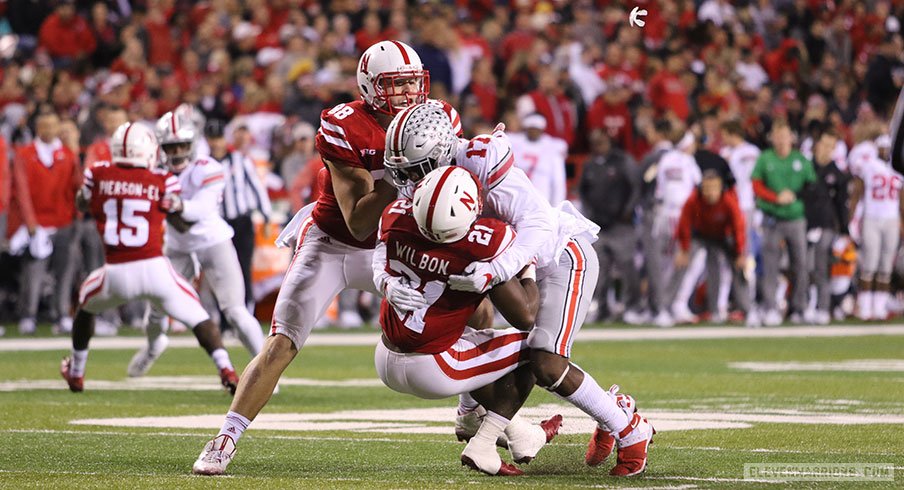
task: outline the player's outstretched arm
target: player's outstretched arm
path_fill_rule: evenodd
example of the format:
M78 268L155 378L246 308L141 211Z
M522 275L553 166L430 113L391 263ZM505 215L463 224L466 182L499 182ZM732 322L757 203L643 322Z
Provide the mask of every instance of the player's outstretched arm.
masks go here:
M349 230L354 238L358 240L364 240L376 230L381 215L386 206L396 198L396 189L386 181L382 180L375 181L367 169L340 164L324 160L330 171L333 189Z
M532 265L525 268L519 276L494 287L489 293L491 299L494 305L511 325L522 330L528 330L534 326L536 315L539 305L539 291L535 279L535 270Z

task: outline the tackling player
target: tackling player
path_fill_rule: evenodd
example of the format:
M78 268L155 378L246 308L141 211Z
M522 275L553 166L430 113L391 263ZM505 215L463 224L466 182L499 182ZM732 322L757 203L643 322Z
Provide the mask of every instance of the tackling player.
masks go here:
M286 230L296 230L295 253L277 297L270 334L261 353L246 368L233 402L217 437L206 445L192 468L195 474L222 475L235 453L235 443L267 402L282 373L305 343L312 329L336 294L345 289L358 289L377 293L371 273L371 266L378 222L382 212L396 197L396 189L383 179L383 157L386 129L396 113L413 104L426 101L429 90L429 76L416 52L410 46L398 41L383 41L370 46L359 59L357 78L361 100L340 104L321 113L321 125L316 137L316 146L327 168L319 174L320 195L309 216L300 212ZM412 310L424 306L424 297L401 280L388 281L381 293ZM436 102L442 106L446 118L458 133L461 127L458 115L448 104Z
M157 121L156 132L161 148L161 157L172 172L178 176L182 190L181 195L173 196L167 202L170 212L166 237L166 254L176 271L185 278L195 278L195 262L199 264L204 279L209 285L226 319L236 330L239 338L253 356L260 352L263 341L263 333L260 324L249 312L244 301L244 282L237 256L231 241L233 230L220 215L220 202L225 185L223 168L220 163L208 157L194 158L194 143L196 132L189 106L182 106L164 115ZM136 353L128 367L129 376L143 376L168 345L165 319L156 308L152 313L147 329L148 345Z
M460 140L442 110L433 103L412 106L397 115L387 130L385 165L395 184L411 193L411 186L435 168L450 165L462 167L474 173L486 192L485 203L488 214L512 225L517 233L510 247L489 261L474 261L460 274L451 274L448 283L451 289L464 292L483 293L515 276L527 263L537 260L537 283L543 299L528 339L532 369L539 385L570 402L596 420L599 426L590 443L585 460L591 466L599 465L611 452L616 440L618 444L618 463L610 473L619 476L640 474L646 466L647 447L654 433L652 426L641 416L621 407L616 400L616 386L608 393L588 374L569 361L573 340L583 323L596 285L599 265L590 244L600 229L581 215L566 201L555 209L539 196L522 170L514 168L510 145L501 125L490 135L481 135L469 140ZM399 306L392 297L387 295L387 302Z
M385 209L382 219L373 263L374 283L380 285L393 278L403 277L425 297L426 305L413 311L401 310L385 300L381 304L380 321L384 336L376 348L375 365L381 380L393 390L427 399L470 393L487 411L479 430L470 440L461 457L463 464L492 475L519 475L520 470L502 461L496 450L497 438L504 433L515 462L529 462L556 433L561 423L561 416L556 416L538 426L512 419L530 392L535 379L525 364L528 359L527 332L533 325L539 301L534 266L530 265L521 277L500 284L488 291L489 297L509 322L519 328L476 330L465 325L486 294L453 291L446 287L449 275L459 273L474 260L490 260L507 250L514 238L514 231L501 221L479 217L482 199L476 177L463 168L445 167L432 172L418 185L412 200L399 199Z
M201 345L214 360L225 388L233 393L237 383L237 377L216 327L210 320L191 285L177 274L162 252L164 219L170 210L167 205L177 198L181 188L178 179L167 171L154 169L158 152L157 140L151 130L140 124L125 123L116 130L111 139L112 162L99 162L84 171L84 183L78 199L80 207L91 210L105 247L105 265L91 273L82 284L79 293L79 307L73 324L71 357L64 358L60 372L73 392L83 392L89 340L93 336L95 315L135 299L147 299L167 314L191 327Z

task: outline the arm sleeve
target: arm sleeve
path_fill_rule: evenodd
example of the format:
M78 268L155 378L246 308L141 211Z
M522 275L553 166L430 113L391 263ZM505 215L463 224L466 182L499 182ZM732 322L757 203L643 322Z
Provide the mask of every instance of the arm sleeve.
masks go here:
M549 237L553 236L557 230L554 211L547 201L540 196L522 170L514 167L502 182L487 194L487 204L500 219L513 226L517 234L512 245L492 262L495 276L502 281L507 281L531 261L544 246L548 246Z
M755 196L768 202L774 203L777 202L777 195L774 191L770 189L764 184L762 180L758 179L753 179L752 183Z
M380 238L376 242L373 255L372 266L373 281L378 291L381 291L381 294L386 294L382 292L383 285L389 274L386 270L387 259L386 248L386 244Z
M94 180L93 171L90 166L86 166L83 177L83 182L82 187L90 191L94 191Z
M642 193L642 177L635 161L627 155L625 161L626 169L626 176L631 187L629 196L623 210L624 214L632 215Z
M225 182L222 168L218 164L208 163L206 166L211 168L205 172L201 184L201 188L192 198L183 202L183 209L181 216L188 221L198 221L207 217L219 214L220 208L220 203L225 186Z
M697 200L696 197L696 191L689 197L682 208L681 214L675 231L675 237L682 251L687 251L690 249L690 245L692 232L691 217L692 213L695 212L694 207Z
M321 127L319 128L315 137L315 146L322 158L335 164L343 164L347 166L358 167L364 166L361 162L356 148L350 143L345 129L330 118L331 120L321 118Z
M247 157L243 157L243 162L245 177L252 191L255 195L257 202L259 211L264 215L265 221L269 222L272 212L271 203L265 187L258 176L257 171L252 160Z
M833 202L839 226L839 232L844 235L849 235L848 225L849 221L848 201L849 199L849 185L850 179L844 173L839 171L836 184L836 190Z
M14 194L25 224L30 227L37 227L38 225L28 183L25 167L27 163L21 151L17 151L15 160L13 166L13 185L15 190Z
M734 191L727 191L725 201L728 207L730 216L732 221L732 228L735 246L735 251L738 256L743 255L747 247L746 240L746 228L745 217L741 211L737 197Z

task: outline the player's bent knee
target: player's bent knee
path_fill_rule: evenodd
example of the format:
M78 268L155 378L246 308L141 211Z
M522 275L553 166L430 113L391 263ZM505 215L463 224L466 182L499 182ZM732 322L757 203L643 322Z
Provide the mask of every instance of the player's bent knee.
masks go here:
M553 353L539 350L532 350L530 356L531 361L530 366L532 372L536 378L536 384L548 390L555 390L560 384L570 369L570 364L568 359Z

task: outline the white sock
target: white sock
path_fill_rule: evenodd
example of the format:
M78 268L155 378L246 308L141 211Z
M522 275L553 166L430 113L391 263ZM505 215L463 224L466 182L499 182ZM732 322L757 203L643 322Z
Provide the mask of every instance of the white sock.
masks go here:
M623 410L617 405L614 399L607 394L598 384L592 376L585 372L583 381L576 391L567 397L562 397L583 411L597 422L599 426L605 428L610 432L620 433L630 422Z
M463 393L459 395L458 415L464 415L473 411L480 405L469 393Z
M874 316L878 316L880 314L887 314L887 305L889 294L887 291L874 291L872 301L872 311ZM887 318L877 318L876 319L880 320L884 320Z
M84 376L89 351L87 349L83 350L73 350L71 352L70 376L75 377L80 377Z
M251 421L242 415L230 410L226 415L223 425L217 435L218 436L225 434L231 437L236 443L243 433L251 423Z
M491 446L495 450L496 440L504 431L506 427L510 424L510 420L492 411L488 411L480 427L475 435L469 443Z
M210 355L216 365L217 369L221 370L225 368L234 369L230 359L227 351L223 348L220 348L213 351Z

